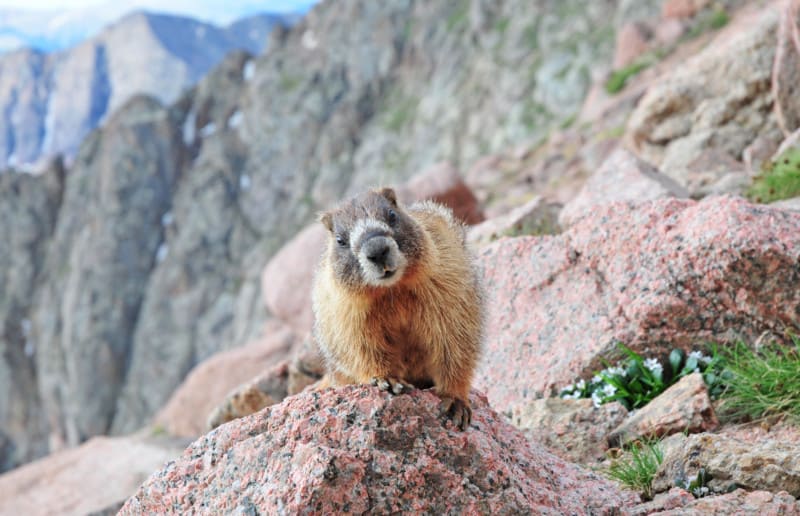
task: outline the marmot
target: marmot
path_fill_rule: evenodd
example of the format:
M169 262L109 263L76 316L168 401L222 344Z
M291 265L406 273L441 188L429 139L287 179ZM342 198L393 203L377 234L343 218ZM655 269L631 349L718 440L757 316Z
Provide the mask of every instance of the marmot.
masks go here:
M371 383L395 395L413 388L433 388L442 400L442 410L463 431L471 422L471 412L468 397L482 342L484 312L480 285L471 255L466 246L464 225L456 220L448 208L429 201L417 203L405 208L398 203L394 189L384 188L362 194L321 215L320 220L330 233L329 242L315 277L313 292L314 334L326 363L327 374L319 386Z

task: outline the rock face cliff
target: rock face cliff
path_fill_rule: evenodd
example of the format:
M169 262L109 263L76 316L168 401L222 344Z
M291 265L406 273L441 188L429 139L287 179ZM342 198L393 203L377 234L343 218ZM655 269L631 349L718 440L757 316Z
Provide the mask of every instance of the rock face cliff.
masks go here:
M26 288L28 303L22 312L1 313L8 327L29 319L36 352L25 357L23 340L3 337L3 368L11 357L22 356L30 365L24 382L2 392L0 407L29 406L38 432L17 431L21 415L2 420L9 465L65 445L74 445L97 433L135 431L153 415L194 365L219 350L239 346L256 332L264 315L260 299L260 272L269 257L319 210L353 189L404 179L426 166L444 159L465 167L480 155L513 145L533 143L578 112L593 77L608 69L615 23L629 15L629 8L616 2L547 2L468 0L440 2L346 0L321 4L292 29L277 28L271 34L268 53L254 59L236 52L170 107L151 97L122 102L112 67L137 57L135 51L112 58L113 46L87 43L58 65L97 68L92 63L105 63L105 75L87 74L110 91L102 109L86 97L73 96L69 133L88 130L87 115L123 106L83 142L63 187L63 200L53 225L35 229L51 236L48 242L36 237L40 268ZM41 106L53 104L52 90L69 95L73 85L58 84L56 90L28 88L13 109L47 120ZM175 94L174 85L193 75L191 63L173 66L165 59L147 61L173 79L160 93L162 100ZM146 25L148 37L166 54L180 34L168 37L155 21L139 14L132 26ZM47 57L31 53L23 61L31 79L48 67ZM49 134L41 121L38 132Z
M39 176L7 174L0 175L0 277L0 354L0 422L0 471L13 467L19 459L39 456L46 453L46 421L39 409L41 403L38 388L31 317L32 305L31 293L36 289L44 269L47 243L53 232L60 203L64 170L60 162L51 165L47 171Z
M74 157L83 138L135 94L149 94L166 103L173 103L184 90L194 84L233 49L244 49L254 53L262 51L269 31L284 22L282 18L268 15L255 16L223 28L181 17L140 12L126 16L94 37L68 50L52 54L29 49L16 50L0 57L0 167L31 166L44 158L61 152Z

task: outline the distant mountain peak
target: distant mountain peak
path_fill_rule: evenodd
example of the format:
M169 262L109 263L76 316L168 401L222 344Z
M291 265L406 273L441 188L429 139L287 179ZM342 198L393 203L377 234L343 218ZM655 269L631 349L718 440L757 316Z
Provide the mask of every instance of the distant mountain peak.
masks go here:
M25 168L58 153L73 155L82 139L114 110L136 94L150 95L165 103L170 103L203 76L232 50L241 49L253 54L261 53L267 41L267 35L275 25L288 23L283 15L257 14L223 27L181 15L136 9L109 24L94 36L61 51L48 53L38 50L18 50L0 55L0 170L9 166ZM52 23L64 23L63 19L53 18Z

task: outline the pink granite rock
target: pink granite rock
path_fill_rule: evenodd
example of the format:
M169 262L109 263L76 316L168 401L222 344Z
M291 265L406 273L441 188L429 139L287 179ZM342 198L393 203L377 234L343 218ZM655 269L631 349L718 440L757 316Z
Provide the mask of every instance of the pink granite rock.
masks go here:
M249 382L239 386L229 393L226 397L208 416L206 430L210 430L235 419L247 416L282 401L288 394L288 361L284 361Z
M800 450L800 426L797 426L782 418L769 418L769 419L723 427L719 429L718 434L730 438L749 443L756 443L769 440L795 446Z
M800 197L793 198L771 203L770 206L776 208L795 211L800 211Z
M609 442L616 446L643 437L660 437L680 432L700 432L715 429L719 423L711 403L707 388L700 373L694 373L681 379L649 403L631 415L608 436Z
M612 64L612 69L618 69L623 68L631 64L640 56L649 49L649 43L653 36L652 32L645 24L638 22L629 22L622 26L617 33L615 48L615 52Z
M665 18L686 18L694 16L699 11L707 6L710 2L710 0L665 0L662 4L662 16Z
M77 447L55 453L0 476L0 515L46 516L55 515L115 514L124 501L131 496L154 469L162 467L166 462L180 453L187 442L161 436L149 436L144 431L136 435L121 437L95 437Z
M695 497L687 491L678 487L674 487L667 492L658 494L650 501L628 508L623 508L622 513L625 516L646 516L660 513L664 511L680 508L695 502Z
M795 497L800 496L800 448L795 444L771 440L750 443L712 433L688 435L676 434L661 441L663 460L653 480L653 488L656 492L665 491L676 485L685 486L696 478L701 468L705 471L709 479L706 484L712 493L722 493L730 491L734 487L741 487L751 490L763 490L773 492L784 491Z
M597 465L606 459L606 453L609 449L608 435L623 422L628 414L627 409L618 402L607 403L595 408L591 399L563 399L555 397L536 400L512 413L511 422L531 440L542 444L558 456L571 462L586 465Z
M648 514L663 516L728 516L732 515L787 516L800 516L800 502L786 492L773 493L765 491L756 491L750 492L738 488L735 492L722 495L700 498L680 508L650 513Z
M524 237L500 240L484 248L478 257L489 302L486 348L475 386L485 390L494 408L508 412L573 382L579 374L588 377L603 366L599 358L611 355L619 341L648 356L666 355L673 346L688 349L698 342L736 338L754 339L765 330L800 327L800 213L751 204L738 198L717 197L696 201L668 199L636 205L617 203L599 208L561 235L550 237Z
M563 228L573 224L581 217L593 212L598 206L616 201L632 201L641 202L666 197L688 198L688 191L673 180L623 148L618 148L605 160L600 168L590 177L576 197L565 205L559 216L559 222Z
M406 203L429 199L447 206L451 208L455 216L470 225L482 222L484 217L477 200L471 189L467 186L456 168L448 162L444 162L432 166L415 175L405 184L397 188L399 198Z
M310 305L310 296L311 278L320 258L326 240L326 232L322 224L316 223L305 228L277 252L264 269L261 276L261 288L263 301L270 313L291 325L300 334L310 331L313 317Z
M472 426L463 432L455 430L450 421L443 425L439 415L439 399L431 392L415 391L410 394L392 397L372 387L351 386L297 395L252 416L225 425L196 441L181 457L150 477L122 509L120 514L201 513L335 513L526 514L610 514L637 501L636 494L621 491L613 483L554 456L528 441L489 407L485 397L476 393L471 396L474 412Z
M560 232L560 228L558 224L558 215L562 208L561 204L548 202L542 197L537 196L507 213L487 220L470 228L468 232L468 242L479 245L485 244L504 236L516 236L530 234L552 234Z

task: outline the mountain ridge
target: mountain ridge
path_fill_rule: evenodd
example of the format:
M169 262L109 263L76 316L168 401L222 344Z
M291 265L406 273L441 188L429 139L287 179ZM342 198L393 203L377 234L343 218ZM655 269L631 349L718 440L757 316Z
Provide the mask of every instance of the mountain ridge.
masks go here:
M202 77L230 51L240 48L254 54L262 51L268 33L277 25L289 23L293 18L269 14L261 14L238 21L223 28L181 16L136 10L105 28L101 33L66 50L49 54L33 49L21 49L0 56L0 169L8 167L37 170L54 154L64 153L68 159L74 155L83 137L135 94L151 94L164 103L173 103L184 90Z

